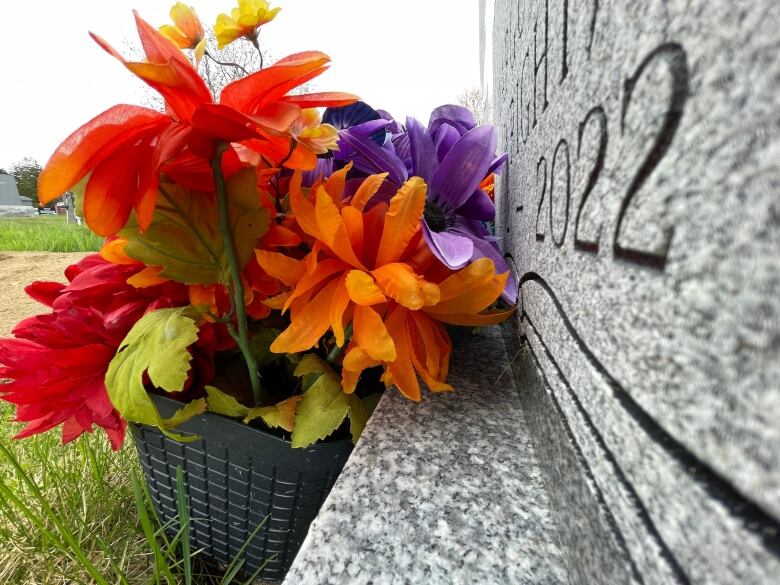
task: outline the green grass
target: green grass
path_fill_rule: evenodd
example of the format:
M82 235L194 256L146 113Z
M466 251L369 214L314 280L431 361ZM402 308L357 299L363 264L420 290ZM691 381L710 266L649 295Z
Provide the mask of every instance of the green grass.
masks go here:
M80 226L74 223L67 224L64 216L41 215L27 218L0 218L0 251L86 252L97 251L102 243L102 239L91 232L84 225Z
M237 584L239 564L235 563L220 572L200 560L199 551L190 551L188 541L189 521L183 496L179 498L182 526L174 539L166 535L156 516L144 484L129 433L124 448L118 453L112 452L101 430L64 446L59 445L59 430L19 441L9 439L21 426L11 422L14 407L0 402L0 583L7 585L111 584L124 585L146 584Z

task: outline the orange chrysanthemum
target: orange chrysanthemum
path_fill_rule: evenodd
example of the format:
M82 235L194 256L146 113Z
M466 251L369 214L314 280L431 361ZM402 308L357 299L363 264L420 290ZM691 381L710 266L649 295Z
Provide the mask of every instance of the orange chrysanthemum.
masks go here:
M302 189L300 172L294 175L290 185L290 203L297 222L304 233L313 238L313 249L304 259L298 260L277 252L257 250L257 258L264 270L292 289L272 301L275 307L290 311L291 325L272 343L271 350L278 353L294 353L309 350L331 329L339 346L344 346L349 323L353 332L343 360L342 380L345 393L353 392L363 369L380 365L386 370L383 379L386 385L396 384L404 395L414 400L420 400L419 375L432 391L452 390L445 380L448 372L451 343L442 323L466 325L489 325L505 319L512 311L484 311L500 297L509 273L497 275L490 259L481 259L456 272L448 270L433 257L422 238L420 225L425 203L427 186L418 176L409 179L387 203L379 202L366 209L387 175L373 175L365 180L347 204L342 198L348 167L331 176L325 183L315 186L307 199Z

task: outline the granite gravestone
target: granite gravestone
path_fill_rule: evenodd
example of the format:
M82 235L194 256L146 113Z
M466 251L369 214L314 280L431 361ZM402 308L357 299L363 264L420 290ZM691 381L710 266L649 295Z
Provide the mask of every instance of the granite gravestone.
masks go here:
M17 186L15 178L11 175L0 173L0 206L19 206L23 205Z
M493 46L494 115L511 162L497 189L498 229L521 281L521 306L516 323L505 329L527 419L531 428L572 581L579 583L780 584L780 3L771 0L705 1L504 0L495 3Z

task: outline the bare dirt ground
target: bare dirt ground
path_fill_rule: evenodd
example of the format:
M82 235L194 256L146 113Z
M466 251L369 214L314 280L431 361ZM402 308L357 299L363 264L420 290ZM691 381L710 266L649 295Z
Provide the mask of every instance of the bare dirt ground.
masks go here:
M8 336L16 323L25 317L49 311L47 307L29 298L24 291L24 287L35 280L67 282L63 272L67 266L78 261L86 255L85 253L16 252L0 252L0 337Z

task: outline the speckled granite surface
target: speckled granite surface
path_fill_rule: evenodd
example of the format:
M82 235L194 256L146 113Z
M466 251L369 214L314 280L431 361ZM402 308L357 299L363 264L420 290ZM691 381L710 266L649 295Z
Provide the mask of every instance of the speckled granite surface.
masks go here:
M489 328L456 340L450 380L456 388L455 394L425 395L420 405L401 398L394 390L385 395L313 526L284 584L390 584L403 583L506 584L556 584L569 582L560 550L553 539L549 505L511 372L505 371L508 361L499 328Z

